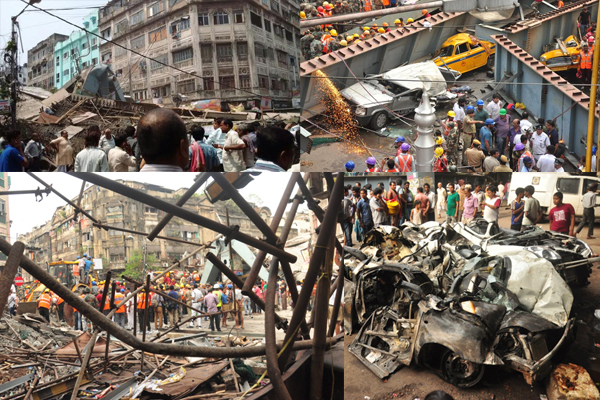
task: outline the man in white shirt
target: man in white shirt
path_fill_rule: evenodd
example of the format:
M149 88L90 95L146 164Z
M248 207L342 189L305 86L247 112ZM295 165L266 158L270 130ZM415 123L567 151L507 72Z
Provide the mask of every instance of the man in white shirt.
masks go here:
M136 167L136 158L128 153L127 151L129 147L127 142L127 138L123 133L115 137L115 142L116 146L108 151L108 160L109 168L110 172L129 172L129 167Z
M560 158L555 158L554 167L554 172L565 172L564 167L563 169L564 162L565 161Z
M465 116L465 113L464 108L466 103L466 99L464 97L460 97L453 107L453 110L455 114L454 120L457 122L458 126L458 131L462 133L463 124L463 120Z
M140 148L141 155L145 163L140 172L181 172L186 168L189 163L189 146L187 138L187 131L185 125L179 116L171 110L163 108L159 108L151 111L142 117L138 124L137 132L138 144Z
M225 172L237 172L242 171L247 168L245 165L243 151L246 146L245 142L241 139L240 139L238 134L233 128L233 122L230 120L223 120L221 124L221 131L225 133L226 137L225 141L223 145L213 144L216 149L223 149L222 158L223 168Z
M596 202L598 187L598 183L591 183L588 187L588 191L583 195L582 200L584 210L583 211L583 217L581 221L576 230L576 234L579 234L586 224L588 225L588 231L587 240L594 239L593 235L595 220L595 212L594 208L599 206Z
M447 194L446 190L441 182L438 182L437 193L437 205L436 209L437 211L437 218L441 218L442 215L445 215L446 209L446 201Z
M85 136L85 148L76 155L74 172L109 172L108 163L106 153L99 148L98 145L100 138L100 131L98 126L91 126Z
M27 157L29 161L29 172L41 172L40 163L41 156L44 150L44 147L40 141L38 132L34 132L32 135L32 139L29 141L24 150L24 153Z
M382 188L378 187L373 190L374 197L370 201L370 208L371 208L374 225L375 228L385 223L386 219L387 206L386 206L382 197Z
M57 166L56 172L67 172L68 166L72 165L74 161L73 158L73 149L68 140L68 132L65 130L63 130L60 137L51 141L49 147L55 148L57 153L55 162Z
M214 131L211 133L205 141L206 144L209 145L217 144L223 146L226 138L226 133L222 132L221 125L224 119L220 118L215 118L213 122ZM221 171L222 169L223 160L222 157L222 149L217 148L217 154L221 164Z
M111 130L109 129L105 129L104 134L100 139L99 143L99 147L108 155L109 151L116 146L115 139L113 135L111 134Z
M546 133L543 132L543 125L536 125L536 132L534 132L530 139L530 146L533 156L535 163L537 163L541 156L546 155L547 147L551 145L550 140Z
M499 95L494 93L492 101L490 101L486 107L491 119L493 119L498 118L502 103L500 101Z
M204 298L204 296L197 283L195 283L194 288L192 292L192 307L195 309L201 309L201 305ZM201 328L201 322L202 318L198 318L190 321L190 327L194 327ZM192 310L192 316L201 315L196 310Z
M537 168L538 168L539 172L555 172L555 168L554 166L556 158L554 155L554 146L547 146L546 154L540 157L536 164Z
M525 132L533 127L533 124L527 120L529 116L528 114L525 110L522 115L522 118L519 123L520 127L522 133L526 133ZM516 142L514 143L518 143L520 142Z

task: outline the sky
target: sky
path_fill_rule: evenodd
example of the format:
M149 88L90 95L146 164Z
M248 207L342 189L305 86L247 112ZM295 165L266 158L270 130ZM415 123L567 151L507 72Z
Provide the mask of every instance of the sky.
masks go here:
M32 48L38 43L55 33L70 35L76 28L51 16L31 8L27 8L35 11L23 13L18 19L21 30L21 36L24 53L21 53L21 44L19 44L19 60L21 65L27 61L27 51ZM76 10L62 11L49 11L77 25L82 26L83 18L95 10L82 8L96 6L101 7L107 4L109 0L43 0L35 6L46 9L80 8ZM16 15L27 5L20 0L0 0L0 48L3 49L10 38L11 30L11 17Z
M41 225L51 218L57 207L67 204L52 192L48 197L44 196L41 202L36 202L34 194L22 195L12 195L8 197L9 207L9 216L12 223L10 230L11 237L10 242L16 241L17 236L31 231L34 226ZM262 173L239 192L247 199L252 193L262 199L263 205L270 208L273 214L276 210L282 193L290 178L291 174L285 173ZM131 173L109 173L104 175L114 180L120 179L155 184L174 190L184 187L188 187L193 183L194 173L155 173L151 174ZM81 187L81 180L66 174L58 173L43 173L38 176L47 183L51 185L67 198L72 199L78 195ZM9 173L11 181L10 190L34 190L38 188L43 189L42 185L25 173ZM301 204L298 210L307 210L306 204ZM198 193L203 193L202 187ZM288 203L287 210L292 205ZM297 192L297 185L293 192Z

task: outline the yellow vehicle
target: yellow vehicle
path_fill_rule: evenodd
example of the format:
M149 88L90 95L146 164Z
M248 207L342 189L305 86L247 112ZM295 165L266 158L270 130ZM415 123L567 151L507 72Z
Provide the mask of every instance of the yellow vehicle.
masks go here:
M540 62L545 65L550 69L556 72L562 71L566 71L570 69L577 69L579 62L579 56L581 49L580 44L575 35L570 35L564 42L560 39L556 39L556 48L541 55Z
M487 65L490 69L494 64L495 44L491 42L480 40L473 36L465 33L461 33L450 37L443 43L441 48L434 54L433 60L438 67L445 67L463 73L474 70Z

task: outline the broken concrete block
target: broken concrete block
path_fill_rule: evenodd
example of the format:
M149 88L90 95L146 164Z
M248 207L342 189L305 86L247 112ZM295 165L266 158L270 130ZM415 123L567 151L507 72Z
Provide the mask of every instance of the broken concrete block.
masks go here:
M583 367L573 364L559 364L552 372L548 378L546 387L548 399L551 400L600 400L600 393L594 383L589 374Z

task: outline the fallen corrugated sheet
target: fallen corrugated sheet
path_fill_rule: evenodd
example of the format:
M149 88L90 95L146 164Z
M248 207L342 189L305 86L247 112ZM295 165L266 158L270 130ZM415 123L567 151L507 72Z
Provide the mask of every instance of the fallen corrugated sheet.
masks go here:
M78 357L77 351L73 342L72 342L59 349L54 353L58 358L69 358ZM92 353L92 357L100 357L104 356L106 347L106 339L99 337L94 346ZM80 349L84 349L92 336L87 332L85 332L79 336L75 339ZM123 349L122 347L118 345L111 341L109 348L110 352Z
M198 386L207 381L229 365L227 360L210 364L202 365L193 369L187 370L185 377L178 382L160 386L159 390L147 388L143 391L170 396L180 396L188 394L195 390Z

